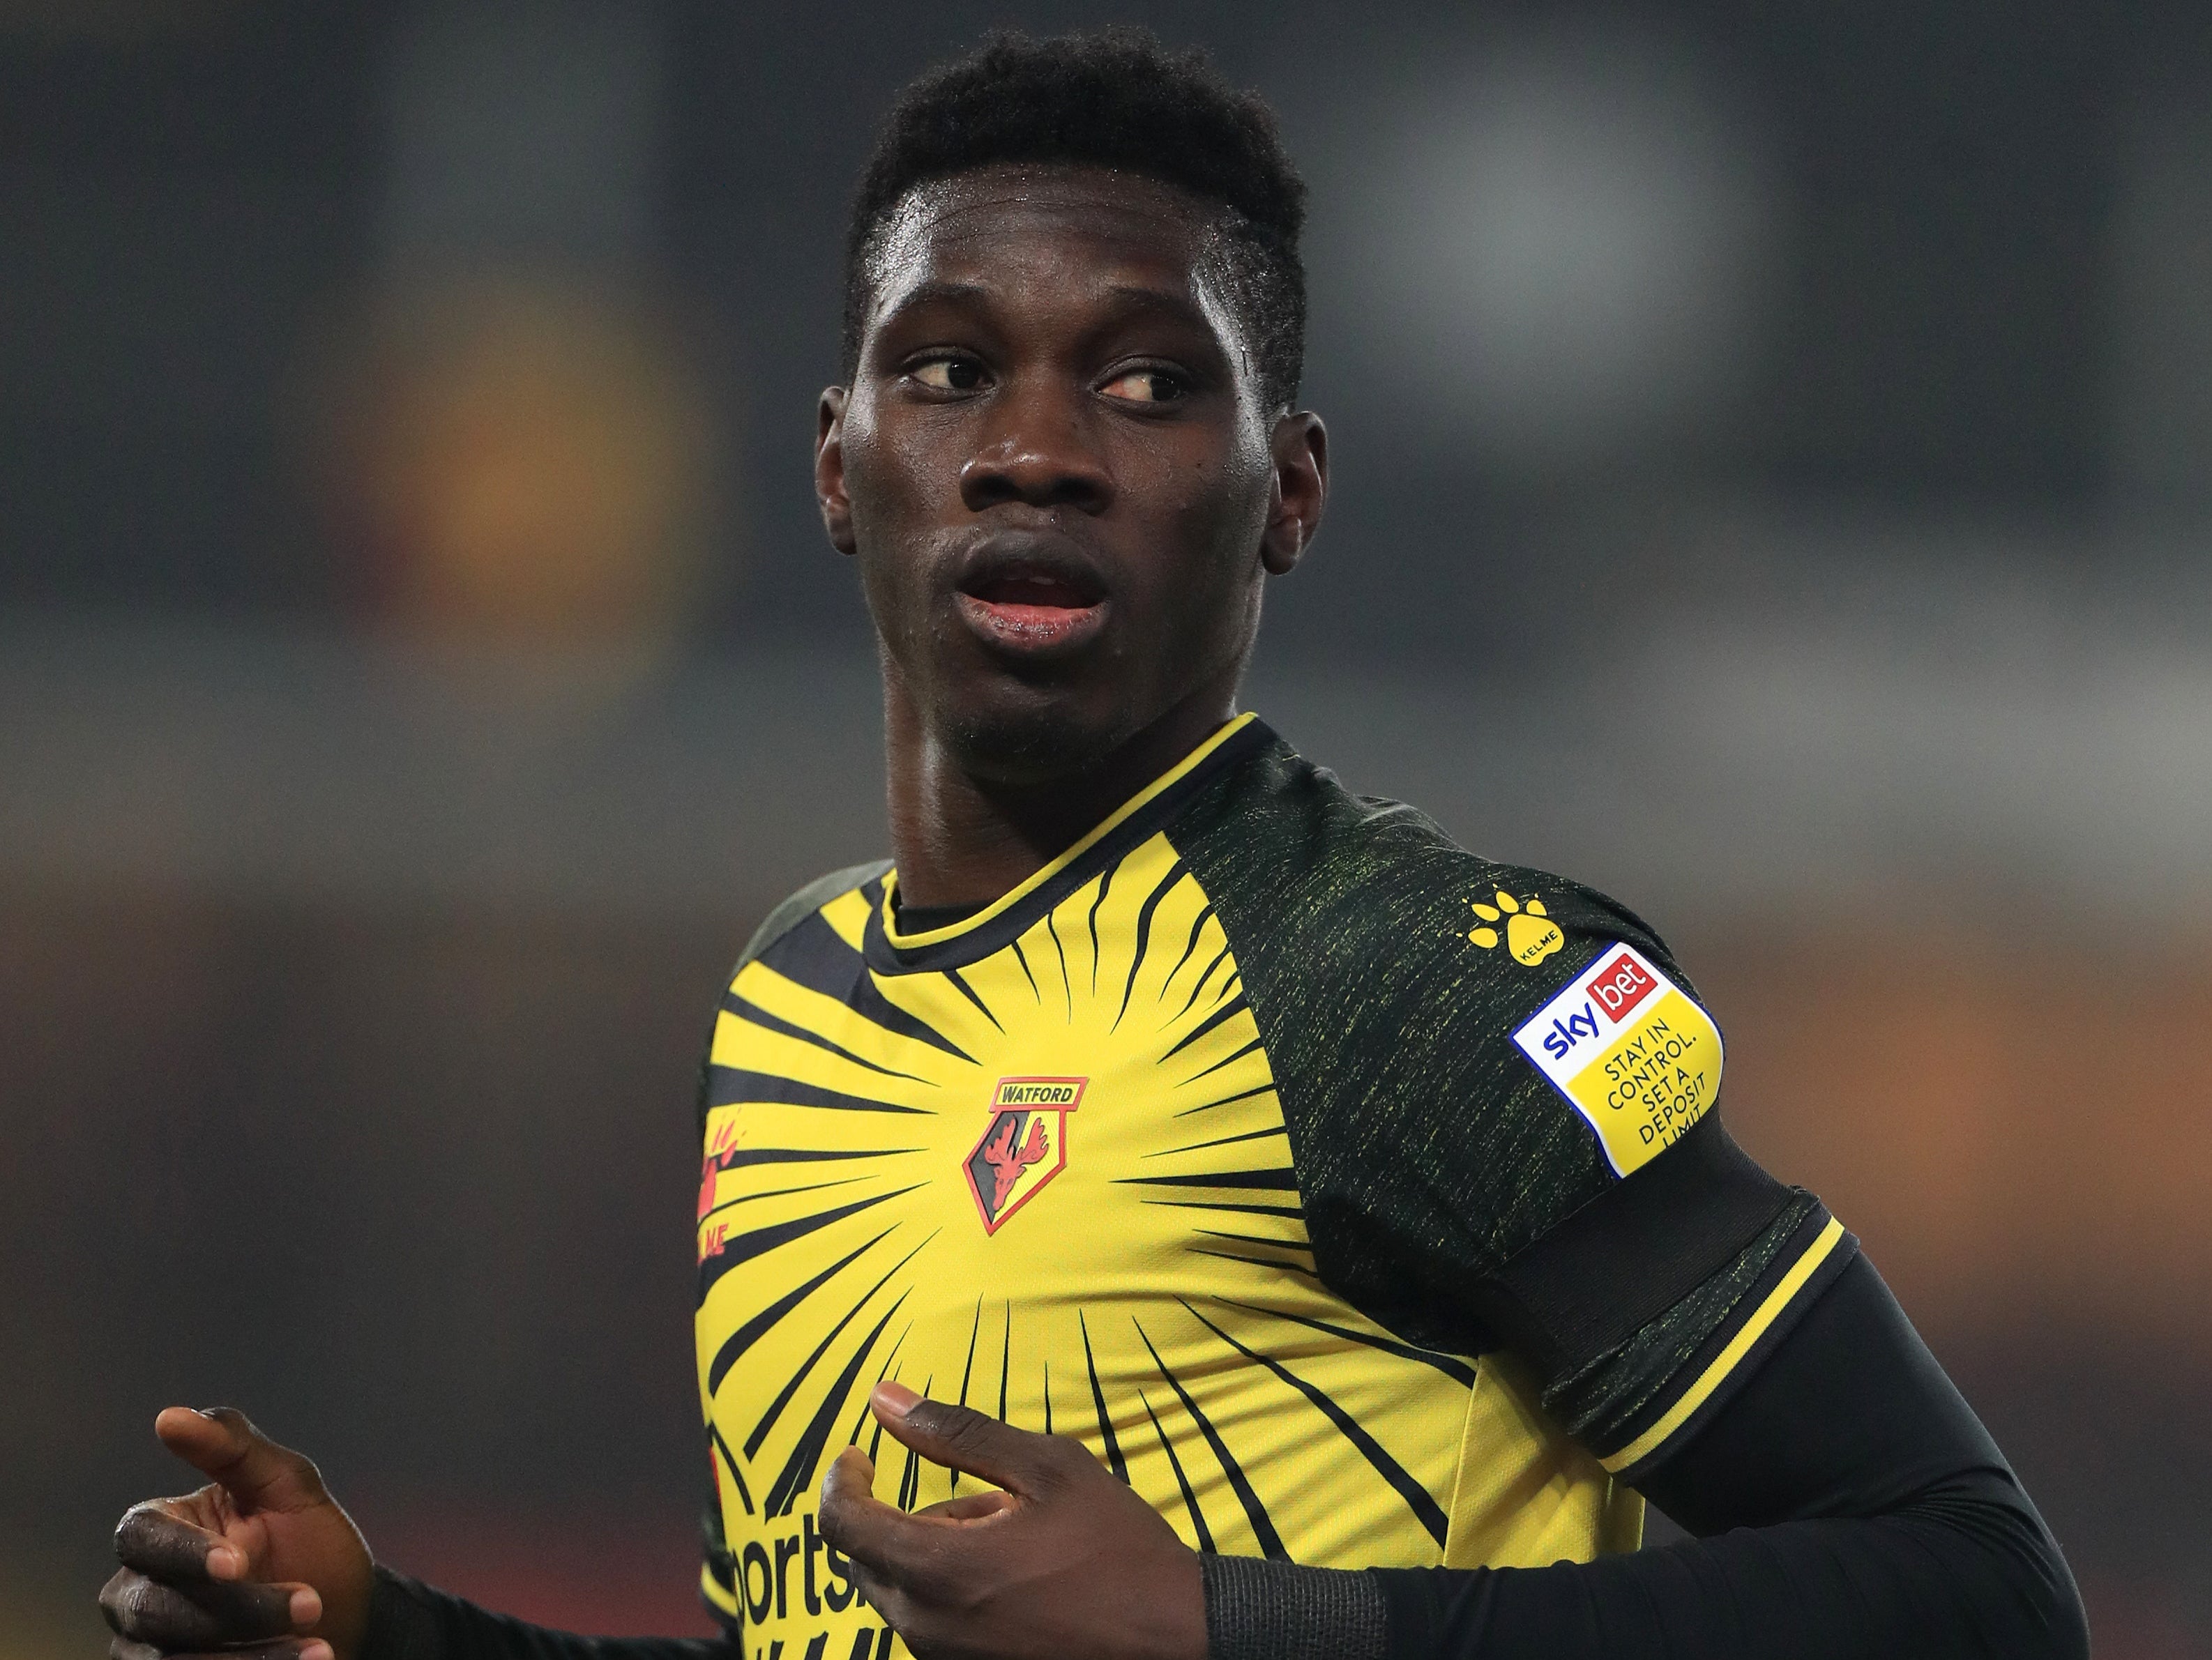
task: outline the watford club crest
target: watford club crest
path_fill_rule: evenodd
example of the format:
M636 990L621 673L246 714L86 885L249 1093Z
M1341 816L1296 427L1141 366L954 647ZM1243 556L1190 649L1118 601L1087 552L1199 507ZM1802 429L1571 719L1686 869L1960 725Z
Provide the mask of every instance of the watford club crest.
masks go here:
M993 1234L1066 1165L1066 1117L1079 1105L1088 1078L1052 1077L1010 1077L1000 1079L994 1091L989 1125L964 1162L963 1171L988 1234Z

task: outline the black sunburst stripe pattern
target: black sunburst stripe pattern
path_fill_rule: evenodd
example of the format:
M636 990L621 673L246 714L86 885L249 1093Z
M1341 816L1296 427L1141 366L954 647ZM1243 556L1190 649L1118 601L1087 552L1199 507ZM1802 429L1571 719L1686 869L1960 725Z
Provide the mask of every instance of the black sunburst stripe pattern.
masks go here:
M1217 1428L1164 1360L1140 1322L1135 1322L1137 1331L1160 1375L1169 1384L1211 1450L1245 1513L1249 1524L1266 1557L1283 1560L1289 1556L1275 1528L1243 1468L1231 1452Z
M1097 995L1097 975L1102 954L1097 928L1097 918L1109 897L1115 876L1121 868L1121 861L1115 861L1101 873L1097 895L1087 913L1086 923L1091 948L1090 991L1092 997Z
M846 1327L857 1318L896 1273L928 1243L926 1239L890 1266L830 1328L804 1361L793 1372L766 1409L744 1442L744 1455L749 1461L755 1457L781 1415L818 1362ZM907 1293L902 1293L891 1312L903 1301ZM860 1351L864 1355L868 1346L864 1344Z
M1447 1521L1435 1500L1341 1406L1274 1358L1244 1344L1184 1300L1181 1305L1223 1343L1296 1389L1357 1449L1372 1469L1402 1498L1441 1547ZM1265 1556L1285 1560L1287 1551L1251 1480L1218 1430L1159 1351L1140 1321L1132 1321L1159 1378L1167 1384L1215 1457ZM1196 1532L1210 1549L1215 1531L1205 1517L1203 1504L1148 1395L1139 1389L1139 1399L1168 1456ZM1126 1482L1127 1475L1089 1347L1088 1312L1078 1311L1094 1399L1110 1469ZM1008 1303L1001 1307L1002 1328L996 1417L1008 1422L1008 1392L1012 1372L1012 1309ZM981 1348L981 1317L984 1299L974 1303L958 1401L965 1406L976 1386L974 1362ZM900 1488L900 1503L913 1508L920 1475L909 1456ZM1045 1366L1043 1433L1054 1433L1048 1361ZM840 1381L848 1390L872 1342L864 1343ZM771 1490L768 1514L787 1513L788 1494L781 1488ZM854 1445L869 1412L864 1398L846 1443ZM891 1372L897 1345L878 1370L877 1381ZM878 1424L868 1451L874 1457L882 1437ZM833 1388L827 1410L839 1393Z
M920 1468L917 1456L911 1448L904 1448L905 1456L896 1496L896 1508L911 1512L915 1508L919 1492ZM934 1385L934 1373L927 1375L921 1392L927 1397L932 1394Z
M1198 1210L1224 1212L1225 1216L1272 1216L1298 1224L1293 1237L1264 1235L1224 1227L1196 1227L1188 1248L1198 1253L1318 1279L1300 1207L1232 1201L1147 1199L1146 1203ZM1278 1172L1259 1171L1218 1174L1122 1178L1135 1183L1180 1187L1216 1187L1229 1190L1273 1191L1287 1185L1295 1192L1295 1181L1283 1183ZM1194 1143L1151 1155L1163 1157L1286 1135L1286 1129L1274 1127ZM1197 1242L1206 1239L1293 1255L1254 1256Z
M738 1460L724 1439L720 1427L710 1421L708 1427L710 1445L731 1475L744 1512L749 1516L756 1513L755 1505L742 1474Z
M719 1107L747 1103L781 1104L866 1112L933 1116L930 1110L831 1089L776 1075L715 1065L710 1069L711 1107Z
M1091 1345L1087 1318L1079 1308L1079 1326L1082 1337L1085 1362L1097 1416L1097 1422L1111 1473L1126 1485L1130 1484L1127 1467L1108 1409Z
M769 1493L763 1499L763 1511L773 1517L788 1516L798 1495L811 1487L836 1418L878 1340L907 1297L903 1293L855 1350L842 1372L827 1391Z
M1197 912L1190 926L1182 951L1163 982L1163 996L1171 993L1176 982L1194 955L1208 923L1216 921L1216 912L1210 900ZM1193 984L1193 998L1202 980ZM1187 1003L1182 1012L1188 1012Z
M1018 965L1021 969L1036 1003L1042 1007L1042 993L1019 940L1012 942L1011 948Z
M1182 1306L1224 1345L1292 1388L1315 1408L1400 1498L1441 1549L1449 1520L1435 1499L1344 1407L1277 1358L1240 1341L1186 1300L1177 1299ZM1166 1383L1212 1454L1265 1556L1282 1560L1290 1555L1255 1485L1219 1430L1156 1346L1140 1320L1132 1323L1160 1379ZM1213 1550L1216 1535L1189 1472L1148 1392L1139 1387L1139 1400L1168 1460L1201 1549ZM1090 1348L1088 1311L1078 1311L1097 1421L1112 1472L1127 1483L1127 1469ZM1252 1310L1423 1360L1471 1383L1473 1372L1453 1358L1271 1311ZM1004 1307L998 1418L1007 1422L1007 1387L1011 1372L1012 1308ZM980 1346L981 1300L974 1307L960 1400L964 1403L974 1385L973 1360ZM910 1470L901 1484L901 1506L913 1508L919 1473ZM1053 1434L1048 1362L1046 1367L1043 1433Z
M1462 1388L1472 1389L1476 1382L1475 1368L1456 1355L1422 1348L1340 1324L1276 1309L1266 1309L1223 1298L1220 1301L1248 1312L1294 1323L1337 1338L1432 1367Z
M1171 1021L1179 1021L1190 1013L1212 979L1214 971L1231 960L1230 948L1224 944L1195 978L1183 1004L1176 1011ZM1226 993L1228 987L1236 983L1233 967L1231 973L1216 991L1216 998Z
M1201 1238L1312 1257L1312 1248L1301 1225L1293 1237L1265 1235L1200 1227L1193 1231ZM1279 1124L1238 1134L1210 1138L1149 1154L1147 1159L1170 1157L1287 1136L1287 1126ZM1233 1187L1273 1184L1279 1179L1275 1172L1249 1172L1212 1176L1171 1176L1156 1179L1161 1185ZM1304 1212L1297 1206L1267 1206L1238 1203L1225 1205L1205 1201L1147 1200L1179 1208L1227 1211L1232 1214L1274 1215L1302 1224ZM1307 1263L1274 1257L1255 1257L1194 1245L1193 1250L1257 1266L1278 1269L1317 1279L1316 1270ZM1126 1179L1141 1184L1148 1178L1133 1178ZM1295 1190L1295 1178L1288 1184Z
M811 1488L836 1422L871 1354L912 1292L911 1285L898 1292L823 1390L785 1462L762 1499L760 1513L771 1518L788 1515L798 1496ZM902 1269L927 1245L932 1233L893 1263L837 1319L786 1381L748 1435L743 1451L747 1463L756 1457L813 1371L846 1330L855 1324ZM896 1230L885 1230L783 1296L733 1335L726 1347L738 1346L732 1354L717 1353L709 1396L744 1350L813 1293ZM721 1444L749 1514L754 1512L750 1495L744 1492L740 1464ZM908 1332L902 1330L878 1372L878 1382L889 1371ZM856 1418L848 1445L857 1439L860 1419Z
M778 951L778 968L788 978L836 997L844 1009L884 1033L920 1042L972 1065L974 1058L942 1033L881 997L854 948L817 913L801 924L791 951ZM783 1516L812 1480L835 1422L884 1330L910 1293L910 1287L892 1301L825 1390L762 1503L765 1515ZM717 1106L758 1100L842 1110L911 1113L927 1111L774 1074L722 1066L710 1069L711 1100ZM728 1239L702 1269L701 1298L731 1269L868 1208L913 1191L906 1187ZM747 1349L813 1294L888 1237L888 1229L811 1275L744 1324L717 1351L707 1378L710 1397ZM816 1366L896 1275L929 1242L927 1238L890 1266L835 1323L788 1378L745 1440L745 1457L755 1457ZM724 1011L748 1026L799 1041L877 1075L922 1085L927 1080L855 1051L852 1047L763 1008L734 986L723 1000ZM737 1150L721 1159L725 1168L808 1159L881 1159L923 1149L890 1148L873 1150L812 1149ZM786 1188L743 1197L787 1197L805 1189ZM957 974L945 977L981 1006ZM918 1476L909 1469L902 1484L910 1491Z
M1431 1493L1358 1423L1356 1418L1314 1384L1291 1371L1283 1362L1243 1342L1186 1302L1188 1311L1225 1344L1299 1391L1358 1451L1367 1463L1405 1501L1441 1550L1446 1542L1449 1519Z
M833 1003L843 1013L884 1035L917 1042L972 1065L975 1058L938 1027L884 998L857 946L841 936L823 913L817 912L775 944L775 974ZM823 1087L769 1073L709 1067L710 1102L717 1106L757 1100L908 1113L929 1110ZM913 1082L927 1081L902 1070L872 1062L824 1035L761 1009L732 986L723 997L722 1009L752 1026L817 1046L872 1073ZM982 1004L957 974L946 977L981 1009Z
M975 1301L959 1392L957 1403L963 1407L967 1406L971 1385L975 1350L980 1330L982 1295L979 1293ZM961 1472L955 1468L949 1472L951 1489L956 1495Z
M1136 924L1136 945L1113 1025L1116 1030L1128 1010L1129 1003L1150 948L1150 937L1153 919L1162 901L1189 870L1179 856L1147 895L1140 907Z
M1213 1537L1183 1465L1176 1451L1173 1441L1161 1424L1148 1396L1140 1388L1139 1397L1172 1472L1196 1537L1198 1548L1204 1554L1215 1554L1216 1548Z
M1179 1118L1239 1103L1263 1095L1273 1094L1276 1086L1271 1081L1229 1095L1179 1110L1175 1116Z
M1146 881L1142 893L1127 893L1133 883L1115 884L1111 871L1102 878L1098 892L1082 894L1081 900L1088 902L1077 914L1081 915L1083 933L1070 936L1077 948L1072 951L1049 912L1039 919L1041 924L1027 943L1033 948L1024 950L1019 938L1011 942L1004 977L994 980L988 990L984 982L939 970L930 973L901 977L906 984L893 991L895 997L901 989L911 991L922 980L933 980L945 987L994 1032L1003 1032L1012 1008L1047 1009L1053 979L1059 978L1069 1019L1073 1019L1073 984L1079 975L1089 984L1101 982L1103 952L1094 946L1091 961L1083 965L1073 960L1080 954L1081 944L1099 937L1104 924L1109 902L1139 907L1146 918L1141 928L1131 931L1126 920L1115 923L1125 942L1133 931L1142 942L1146 954L1156 949L1177 953L1171 963L1162 960L1168 972L1168 985L1154 988L1151 995L1163 997L1162 1009L1172 1008L1179 1000L1184 1010L1195 1013L1200 1029L1194 1033L1188 1023L1179 1027L1173 1016L1160 1025L1163 1031L1176 1028L1166 1054L1177 1056L1202 1044L1213 1034L1229 1030L1239 1016L1250 1017L1235 964L1224 948L1209 952L1200 948L1206 943L1212 907L1201 904L1186 927L1180 908L1172 933L1157 924L1158 918L1173 888L1191 878L1178 862L1156 881ZM1093 1347L1091 1325L1080 1310L1070 1310L1078 1314L1077 1330L1068 1335L1079 1337L1085 1354L1085 1368L1099 1433L1097 1445L1103 1450L1109 1468L1127 1482L1130 1476L1127 1461L1115 1424L1115 1414L1109 1408L1109 1396L1127 1401L1127 1393L1134 1393L1161 1446L1169 1470L1175 1477L1176 1492L1190 1518L1193 1532L1203 1540L1203 1548L1210 1548L1220 1536L1221 1518L1205 1516L1205 1488L1213 1479L1194 1485L1193 1480L1195 1466L1186 1462L1192 1455L1194 1445L1188 1439L1179 1445L1168 1432L1174 1417L1186 1417L1214 1457L1231 1491L1237 1493L1245 1513L1243 1518L1263 1551L1273 1554L1284 1548L1283 1536L1260 1499L1257 1486L1237 1463L1223 1436L1208 1417L1201 1403L1208 1398L1203 1387L1187 1387L1176 1372L1180 1364L1154 1346L1153 1335L1139 1324L1133 1326L1153 1366L1149 1369L1174 1392L1174 1401L1163 1398L1158 1389L1146 1386L1127 1372L1126 1360L1118 1360L1113 1378L1103 1377ZM1222 1259L1278 1275L1287 1273L1310 1279L1312 1271L1302 1263L1287 1261L1279 1257L1261 1257L1207 1251L1201 1240L1249 1245L1260 1251L1292 1252L1310 1258L1311 1250L1304 1239L1303 1213L1297 1203L1297 1185L1294 1173L1287 1166L1279 1168L1243 1168L1228 1172L1170 1171L1158 1175L1132 1176L1122 1179L1140 1195L1142 1204L1190 1211L1218 1213L1213 1220L1230 1223L1234 1217L1273 1218L1294 1225L1297 1237L1267 1237L1260 1233L1238 1231L1234 1226L1212 1228L1196 1227L1186 1244L1201 1254L1219 1256ZM730 1093L732 1103L775 1100L797 1106L823 1106L847 1111L875 1110L899 1112L927 1112L907 1104L915 1099L911 1091L899 1091L899 1099L876 1100L828 1087L822 1083L781 1078L771 1072L744 1072L731 1069L725 1074L729 1083L738 1086ZM841 998L847 1018L866 1018L867 1024L886 1036L905 1038L917 1035L901 1027L922 1027L940 1040L927 1046L947 1056L988 1055L991 1047L988 1041L979 1047L973 1034L981 1025L943 1032L924 1017L924 1012L944 1010L944 1002L902 1006L888 999L879 999L890 1015L860 1016L849 996ZM876 1372L878 1378L890 1373L897 1354L896 1344L890 1353L882 1353L880 1341L903 1302L903 1293L900 1300L887 1310L848 1361L836 1382L825 1393L813 1418L825 1427L822 1434L811 1439L828 1441L828 1425L842 1418L841 1404L850 1400L872 1354L883 1354ZM825 997L837 997L840 978L847 989L871 978L860 952L826 923L821 927L822 944L827 948L814 954L817 966L833 970L827 975L811 971L803 977L785 972L794 966L779 952L772 967L794 983L816 982L806 989ZM768 1514L787 1513L797 1493L803 1491L816 1474L823 1449L804 1439L792 1451L769 1491L769 1501L764 1507ZM1219 1094L1187 1106L1180 1106L1171 1116L1178 1118L1227 1110L1261 1100L1272 1094L1273 1084L1263 1078L1255 1083L1248 1076L1241 1079L1226 1078ZM1145 968L1145 955L1133 952L1131 964L1125 973L1121 960L1115 960L1111 980L1101 986L1099 995L1107 1001L1102 1016L1109 1015L1115 1028L1123 1023L1134 1003L1133 990ZM880 1075L924 1084L928 1081L906 1070L874 1045L857 1050L850 1039L842 1044L826 1034L827 1040L812 1045L826 1055L866 1068L872 1065ZM981 1297L969 1300L969 1332L962 1335L965 1341L952 1351L962 1361L963 1378L959 1397L964 1401L975 1399L980 1389L982 1398L978 1404L988 1400L989 1378L975 1377L975 1361L981 1350L980 1330ZM1176 1087L1197 1082L1247 1060L1261 1049L1255 1034L1248 1026L1246 1040L1225 1052L1218 1041L1200 1053L1188 1077L1175 1081ZM1251 1144L1285 1133L1279 1124L1267 1128L1209 1136L1201 1135L1177 1147L1146 1151L1143 1156L1149 1158L1174 1154L1199 1155L1235 1144ZM732 1018L780 1037L795 1037L803 1029L781 1012L786 1006L780 1002L775 1009L764 1009L749 997L735 997L728 1010ZM794 1308L877 1247L886 1236L882 1230L873 1230L870 1240L858 1251L843 1252L826 1273L817 1272L810 1276L803 1287L784 1294ZM1012 1382L1014 1363L1012 1348L1012 1311L1010 1301L1003 1304L998 1404L999 1416L1006 1417L1012 1405ZM813 1372L843 1332L858 1325L860 1311L866 1306L867 1297L856 1308L848 1311L801 1369L801 1378ZM909 1509L920 1502L924 1469L908 1453L898 1477L899 1502ZM1049 1361L1042 1368L1045 1382L1043 1396L1032 1402L1030 1409L1041 1412L1042 1427L1050 1433L1054 1415ZM860 1429L868 1421L865 1388L853 1415L847 1444L857 1445ZM875 1156L890 1158L924 1150L903 1146L882 1148L878 1154L835 1149L833 1156L866 1158ZM1367 1342L1366 1335L1346 1328L1339 1334L1357 1342ZM1231 1348L1249 1360L1265 1344L1238 1351L1232 1342ZM1300 1382L1287 1375L1278 1375L1278 1380L1296 1390ZM1210 1322L1200 1321L1218 1342L1223 1333ZM1011 991L1018 1002L1013 1006L997 1003ZM902 1345L915 1329L911 1319L897 1341ZM880 1442L881 1432L878 1425L869 1437L872 1447ZM1326 1330L1328 1322L1306 1321L1316 1330ZM886 1281L879 1280L867 1295L874 1297ZM1434 1358L1419 1355L1425 1364L1436 1365ZM778 1162L772 1159L749 1160L752 1163ZM895 1197L913 1191L911 1188L900 1188ZM1253 1312L1273 1314L1278 1311L1263 1311L1255 1306ZM1289 1203L1263 1203L1278 1197ZM787 1195L801 1190L782 1189L777 1191ZM726 1374L727 1367L715 1377L718 1383ZM816 1079L826 1075L817 1071L809 1075ZM1253 1294L1267 1296L1257 1286ZM1369 1344L1392 1353L1385 1345ZM907 1137L896 1136L884 1139L906 1141ZM936 1477L945 1480L945 1473L939 1470ZM1176 1405L1183 1407L1182 1414L1176 1414ZM797 1219L801 1225L811 1219ZM1258 1063L1264 1068L1264 1054ZM1164 1421L1161 1413L1171 1415Z
M908 1335L911 1333L913 1322L909 1321L886 1354L883 1364L878 1369L874 1383L879 1384L893 1374L891 1371ZM857 1446L860 1430L872 1421L868 1397L863 1396L846 1442L847 1446ZM869 1456L873 1460L875 1443L872 1443ZM878 1443L880 1437L880 1423L877 1426Z
M726 1239L717 1251L701 1264L698 1293L701 1301L723 1275L774 1249L914 1190L911 1187L852 1202L830 1209L769 1225Z
M820 1287L896 1230L884 1229L837 1261L821 1270L746 1320L721 1343L708 1366L706 1388L710 1396L717 1391L730 1369L757 1342Z
M1434 1496L1344 1407L1279 1359L1241 1341L1185 1300L1176 1301L1212 1335L1243 1359L1267 1371L1303 1396L1400 1499L1440 1550L1446 1542L1449 1519ZM1289 1554L1252 1481L1217 1428L1139 1322L1133 1322L1160 1378L1169 1385L1213 1456L1265 1556L1283 1560ZM1255 1313L1315 1329L1431 1365L1471 1386L1474 1370L1455 1358L1277 1311L1248 1309ZM1139 1387L1138 1396L1170 1466L1201 1550L1212 1550L1214 1534L1191 1477L1147 1392ZM1127 1481L1094 1366L1091 1380L1100 1426L1110 1450L1115 1474Z
M865 967L861 953L845 940L818 911L777 942L775 952L776 968L784 977L839 1001L855 1015L883 1029L914 1039L963 1060L974 1059L940 1031L886 1000Z
M849 1177L818 1182L805 1183L789 1187L763 1190L757 1192L738 1195L717 1203L698 1218L702 1222L723 1215L739 1206L809 1193L817 1193L850 1185L866 1178Z
M1218 1027L1249 1010L1249 1001L1240 993L1221 1002L1200 1021L1172 1046L1163 1058L1169 1059L1204 1039Z
M868 1060L825 1036L776 1016L732 991L725 995L723 1010L741 1016L746 1022L764 1030L818 1047L841 1059L880 1075L908 1082L927 1084L925 1078Z

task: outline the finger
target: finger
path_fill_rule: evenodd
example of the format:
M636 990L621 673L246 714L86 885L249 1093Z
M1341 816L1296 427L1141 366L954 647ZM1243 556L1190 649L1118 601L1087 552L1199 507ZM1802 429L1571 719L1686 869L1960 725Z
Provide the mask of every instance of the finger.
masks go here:
M167 1652L216 1649L283 1638L311 1628L322 1615L322 1598L310 1587L301 1584L204 1583L188 1589L163 1584L125 1567L104 1586L98 1602L111 1629L122 1639L150 1644Z
M886 1381L875 1386L870 1405L886 1430L899 1441L933 1462L975 1475L1022 1496L1034 1496L1056 1484L1076 1444L1014 1427L971 1409L926 1399L903 1385Z
M125 1566L173 1586L210 1584L214 1578L236 1578L236 1572L216 1575L210 1572L210 1554L217 1550L235 1560L234 1569L241 1572L245 1565L241 1554L224 1542L221 1535L177 1517L169 1506L173 1501L154 1500L134 1506L120 1520L115 1539L117 1554Z
M331 1645L325 1639L297 1637L239 1648L202 1651L170 1651L118 1637L110 1645L110 1660L335 1660Z
M861 1560L848 1559L848 1572L858 1597L873 1609L893 1629L904 1635L915 1622L915 1608L908 1592Z
M1010 1493L994 1490L957 1497L935 1503L913 1513L918 1518L971 1522L1012 1512L1018 1503Z
M328 1502L319 1473L311 1460L264 1437L243 1414L228 1408L195 1409L172 1407L157 1415L155 1432L169 1450L221 1484L246 1510L300 1511Z
M915 1534L933 1525L873 1498L872 1491L873 1464L856 1448L848 1448L838 1456L823 1481L817 1523L826 1541L856 1562L896 1580L902 1578L925 1547Z
M916 1626L915 1609L908 1596L881 1578L856 1568L853 1583L860 1600L876 1613L882 1621L903 1638Z

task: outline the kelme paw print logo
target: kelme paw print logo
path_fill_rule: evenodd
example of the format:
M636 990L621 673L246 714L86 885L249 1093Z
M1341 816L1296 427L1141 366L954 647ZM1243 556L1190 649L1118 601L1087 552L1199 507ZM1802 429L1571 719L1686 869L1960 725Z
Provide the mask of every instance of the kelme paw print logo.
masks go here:
M1495 893L1493 904L1477 900L1469 902L1480 922L1467 936L1474 944L1486 950L1497 948L1502 942L1510 955L1522 965L1533 965L1561 949L1565 939L1559 927L1549 919L1542 901L1533 895L1521 900L1502 889Z

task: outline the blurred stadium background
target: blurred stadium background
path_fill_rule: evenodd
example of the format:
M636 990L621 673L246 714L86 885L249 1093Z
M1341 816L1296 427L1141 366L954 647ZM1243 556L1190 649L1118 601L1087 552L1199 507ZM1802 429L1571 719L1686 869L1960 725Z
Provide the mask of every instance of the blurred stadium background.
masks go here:
M518 1612L589 1628L694 1630L692 1516L705 1488L688 1363L689 1089L717 979L759 914L799 880L883 845L870 641L848 571L822 544L805 470L814 391L834 376L836 254L847 188L890 89L984 25L1147 21L1273 96L1314 184L1312 402L1333 421L1339 494L1316 558L1276 591L1252 704L1361 788L1419 802L1473 845L1604 885L1672 936L1728 1031L1738 1135L1851 1224L2015 1458L2070 1552L2112 1660L2212 1654L2212 37L2188 3L1419 5L744 5L711 0L310 7L270 0L0 0L0 1253L1 1660L94 1654L108 1527L128 1499L186 1485L149 1432L161 1403L234 1402L318 1457L388 1559Z

